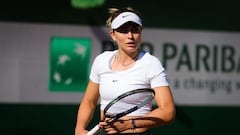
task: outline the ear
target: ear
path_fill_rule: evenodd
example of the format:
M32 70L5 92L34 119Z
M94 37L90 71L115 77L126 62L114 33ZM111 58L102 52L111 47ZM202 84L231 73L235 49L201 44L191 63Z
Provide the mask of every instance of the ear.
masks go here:
M114 42L115 40L114 32L112 31L110 31L109 34L111 37Z

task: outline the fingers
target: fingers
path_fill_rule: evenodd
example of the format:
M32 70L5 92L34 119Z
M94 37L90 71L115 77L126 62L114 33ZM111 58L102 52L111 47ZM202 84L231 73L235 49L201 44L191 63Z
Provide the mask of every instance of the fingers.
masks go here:
M99 122L99 126L102 128L107 127L113 124L111 123L113 122L111 118L105 118L104 121Z
M105 121L101 122L99 122L99 127L103 129L106 133L111 134L115 133L119 133L119 131L116 126L115 123L116 122L114 122L110 119L109 118L107 119L106 117Z
M102 129L109 134L115 133L119 133L123 131L128 129L126 126L126 120L116 120L112 121L111 119L105 119L105 121L99 123L99 125Z

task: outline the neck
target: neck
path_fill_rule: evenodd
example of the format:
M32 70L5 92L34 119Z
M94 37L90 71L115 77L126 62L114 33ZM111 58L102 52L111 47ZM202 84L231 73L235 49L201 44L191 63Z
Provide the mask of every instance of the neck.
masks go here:
M121 53L118 51L118 53L116 55L116 59L118 62L119 63L123 66L126 67L133 64L134 63L135 63L138 57L138 52L139 54L138 50L137 52L130 55L125 54Z

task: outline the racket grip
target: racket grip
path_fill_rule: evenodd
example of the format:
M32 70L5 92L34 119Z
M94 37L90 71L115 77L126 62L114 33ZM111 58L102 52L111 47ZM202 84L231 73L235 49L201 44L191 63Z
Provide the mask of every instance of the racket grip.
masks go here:
M90 130L87 134L88 135L95 135L93 134L97 133L97 130L98 132L100 128L99 125L96 125L95 127Z

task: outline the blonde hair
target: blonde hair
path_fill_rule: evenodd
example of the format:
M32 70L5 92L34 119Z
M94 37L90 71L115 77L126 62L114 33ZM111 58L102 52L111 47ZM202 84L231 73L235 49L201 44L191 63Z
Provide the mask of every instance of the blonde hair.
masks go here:
M106 21L106 26L110 29L108 30L112 30L111 25L112 21L120 14L124 12L132 12L139 16L142 21L142 19L141 14L137 11L135 10L131 7L126 7L121 9L115 8L109 8L108 14L109 12L110 16L109 17Z

